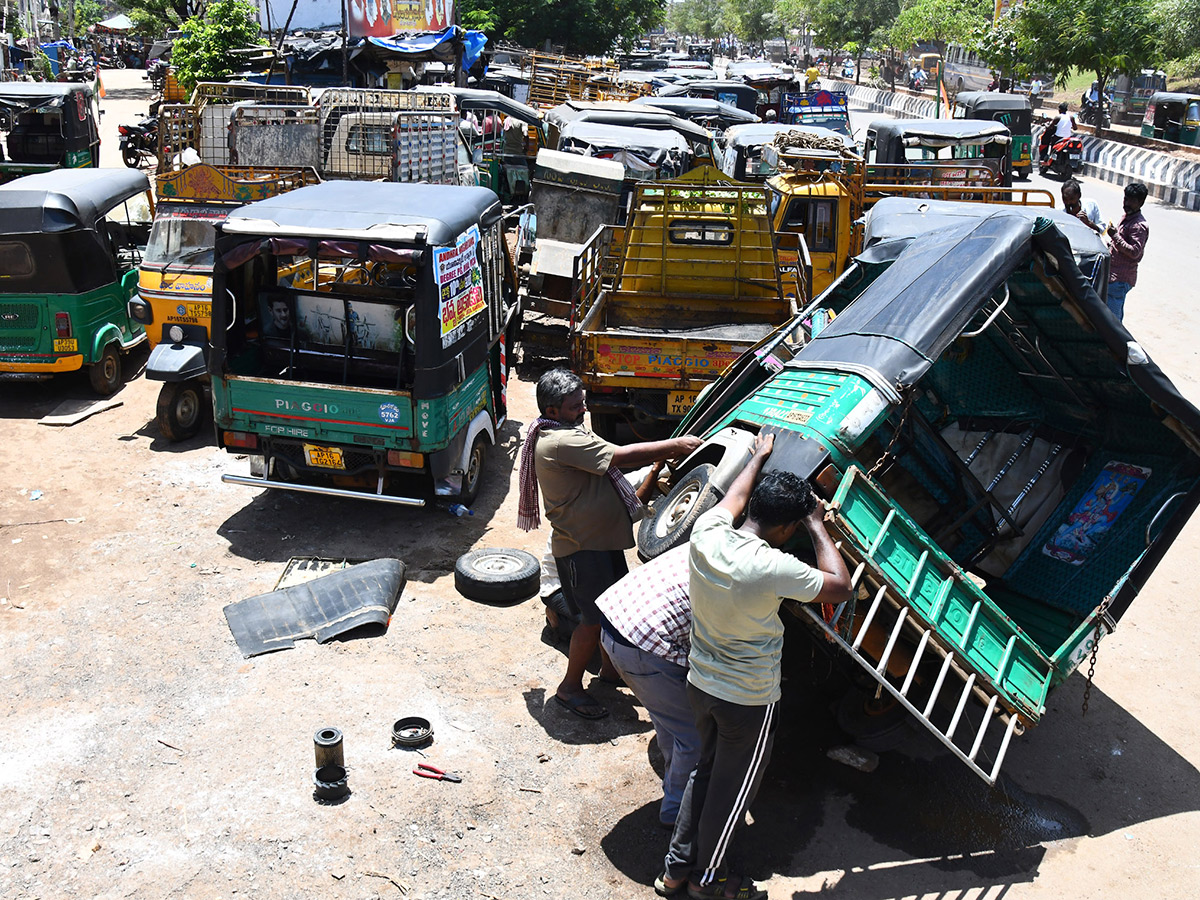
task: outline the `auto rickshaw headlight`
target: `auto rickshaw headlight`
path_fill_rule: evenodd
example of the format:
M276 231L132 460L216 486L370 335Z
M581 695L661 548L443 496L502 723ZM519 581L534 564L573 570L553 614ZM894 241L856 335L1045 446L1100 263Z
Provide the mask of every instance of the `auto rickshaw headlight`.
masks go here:
M174 325L169 328L168 335L169 339L174 343L182 343L184 336L184 331L179 325Z
M148 303L136 293L130 300L128 304L128 309L129 317L134 321L144 326L152 323L153 319L152 309Z

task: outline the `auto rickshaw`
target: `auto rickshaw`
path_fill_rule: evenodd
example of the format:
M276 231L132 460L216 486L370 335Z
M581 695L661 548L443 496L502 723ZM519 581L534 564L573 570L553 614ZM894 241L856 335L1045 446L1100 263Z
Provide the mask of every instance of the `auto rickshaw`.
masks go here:
M185 440L199 432L204 416L211 305L214 227L232 209L320 180L313 169L278 169L225 166L217 167L201 164L159 176L156 183L158 202L148 244L139 272L138 292L129 302L130 317L146 329L151 349L145 372L147 379L163 382L156 408L158 428L170 442Z
M234 210L217 226L213 296L213 332L209 364L218 444L232 453L251 456L251 475L224 474L222 481L421 507L431 491L469 505L481 487L487 451L507 414L506 387L519 313L513 269L504 238L501 203L486 188L416 183L334 181L306 187Z
M1156 92L1149 98L1140 135L1191 146L1200 146L1200 95L1165 92Z
M1028 97L1024 95L982 91L958 92L954 102L954 119L983 120L1001 122L1007 127L1011 135L1011 158L1013 173L1026 180L1032 171L1032 108Z
M4 145L0 150L0 181L59 168L97 167L99 163L98 107L92 85L76 83L0 82L0 131L5 132Z
M44 380L55 374L87 368L92 387L101 397L115 393L122 381L121 355L147 339L143 327L130 319L126 305L137 284L137 269L147 242L153 215L153 199L146 175L125 168L52 171L26 176L0 186L0 378L11 380Z
M659 93L663 96L685 96L710 98L736 107L750 113L758 115L759 93L755 87L742 81L730 81L713 80L709 81L697 81L664 88Z
M1001 122L953 119L908 120L898 119L879 119L869 124L864 149L868 180L877 183L904 183L957 184L972 186L1011 186L1012 158L1009 148L1011 137L1008 127Z

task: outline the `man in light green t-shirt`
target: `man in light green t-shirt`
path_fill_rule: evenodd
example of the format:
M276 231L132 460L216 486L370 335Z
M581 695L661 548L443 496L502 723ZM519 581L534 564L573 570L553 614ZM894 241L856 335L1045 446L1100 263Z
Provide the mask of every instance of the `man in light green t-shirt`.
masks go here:
M775 712L780 695L780 662L784 633L778 610L785 597L804 602L839 603L850 598L850 575L823 522L824 509L807 483L791 472L776 470L757 480L773 445L773 435L759 434L752 459L717 506L697 520L690 541L690 594L693 616L689 660L688 695L702 743L701 756L684 793L660 885L666 891L678 890L686 879L689 897L766 898L750 878L727 875L726 852L733 834L755 796L771 752L776 723ZM788 543L803 526L817 555L815 568L778 549ZM736 529L734 518L750 497L746 523Z

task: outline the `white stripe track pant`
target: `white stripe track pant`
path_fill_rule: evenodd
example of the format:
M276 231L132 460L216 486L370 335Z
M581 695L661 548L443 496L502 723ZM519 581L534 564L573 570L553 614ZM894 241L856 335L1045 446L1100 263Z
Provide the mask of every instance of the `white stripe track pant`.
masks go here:
M696 884L704 886L727 875L727 852L734 833L756 795L771 753L776 725L776 703L763 706L744 706L716 698L689 683L687 688L702 746L700 759L687 784L665 863L666 874L671 880L687 876Z

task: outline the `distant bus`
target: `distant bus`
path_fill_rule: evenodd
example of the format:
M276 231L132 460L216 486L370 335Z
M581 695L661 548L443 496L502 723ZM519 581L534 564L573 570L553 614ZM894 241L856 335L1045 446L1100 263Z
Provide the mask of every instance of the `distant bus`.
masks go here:
M960 91L987 90L992 80L992 71L977 54L960 45L950 43L946 48L943 63L944 80L947 90L953 93Z

